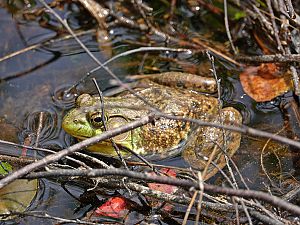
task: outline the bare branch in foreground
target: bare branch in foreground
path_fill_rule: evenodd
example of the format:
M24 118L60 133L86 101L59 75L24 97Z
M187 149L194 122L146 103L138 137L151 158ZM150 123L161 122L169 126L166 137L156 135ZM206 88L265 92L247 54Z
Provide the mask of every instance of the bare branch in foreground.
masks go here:
M118 169L94 169L92 170L64 170L44 172L38 172L25 176L26 179L29 179L41 177L47 178L51 177L74 176L97 177L107 176L111 175L124 177L128 177L145 181L156 182L160 183L167 184L189 188L194 188L199 190L199 183L188 180L182 180L168 177L164 176L155 176L148 174L140 173L126 170ZM250 199L255 199L264 201L272 205L286 210L296 215L300 216L300 207L293 204L287 202L278 197L269 195L269 194L259 191L236 189L227 188L208 184L204 184L204 191L209 192L220 194L224 194L228 196L236 196L245 198Z
M245 126L237 127L239 126L233 126L218 124L210 122L206 122L195 119L184 118L176 116L166 115L162 113L158 113L156 114L152 114L148 116L143 117L138 120L132 122L118 128L105 132L100 135L90 138L71 146L52 155L47 156L40 160L26 166L20 169L15 171L1 180L0 181L0 188L1 188L18 178L19 178L33 171L49 164L57 161L64 157L82 149L88 146L107 139L136 128L140 126L144 125L160 117L163 117L171 119L187 121L192 122L201 126L213 126L218 128L222 128L234 131L261 137L271 138L280 142L294 146L300 149L300 143L282 136L262 131L252 128Z
M40 160L26 166L20 169L15 171L9 175L4 178L0 180L0 189L4 187L4 186L21 177L27 174L32 171L36 170L51 163L55 162L66 156L95 143L102 141L115 136L121 133L126 132L133 129L148 123L149 122L151 122L154 118L154 117L150 115L145 117L144 117L139 120L129 123L126 125L113 130L108 131L110 132L105 132L100 135L90 138L71 146L52 155L49 155Z
M55 216L52 216L47 213L46 213L43 211L31 211L29 212L21 212L23 213L12 212L6 215L7 214L0 214L0 217L11 216L11 215L24 216L40 218L56 221L55 225L56 224L66 224L70 223L75 224L94 225L100 224L98 223L90 222L77 219L67 219Z

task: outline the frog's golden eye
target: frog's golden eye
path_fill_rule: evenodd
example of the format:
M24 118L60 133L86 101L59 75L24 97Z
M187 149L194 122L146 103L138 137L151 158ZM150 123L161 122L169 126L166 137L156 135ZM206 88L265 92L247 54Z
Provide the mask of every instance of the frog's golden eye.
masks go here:
M94 126L96 128L103 128L104 124L103 126L102 113L100 112L96 112L89 115L89 120L93 127ZM107 119L106 115L104 119L107 120Z

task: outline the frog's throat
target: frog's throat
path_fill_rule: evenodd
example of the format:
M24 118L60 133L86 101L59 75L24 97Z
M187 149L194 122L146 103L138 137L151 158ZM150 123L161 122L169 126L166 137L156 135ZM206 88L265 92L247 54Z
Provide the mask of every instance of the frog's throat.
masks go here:
M130 156L131 154L125 149L129 149L137 154L143 155L145 154L145 150L144 149L140 144L139 128L136 129L130 132L132 133L124 140L122 141L114 141L115 143L119 148L120 152L122 156ZM87 147L86 149L91 152L108 156L117 156L117 153L110 140L105 140ZM82 137L74 136L80 141L84 140L88 138L90 137Z
M99 154L109 156L117 156L117 152L116 151L110 142L106 141L101 141L103 142L92 145L88 147L87 148L88 151ZM123 146L118 146L121 154L122 156L126 156L129 155L129 152L125 150Z

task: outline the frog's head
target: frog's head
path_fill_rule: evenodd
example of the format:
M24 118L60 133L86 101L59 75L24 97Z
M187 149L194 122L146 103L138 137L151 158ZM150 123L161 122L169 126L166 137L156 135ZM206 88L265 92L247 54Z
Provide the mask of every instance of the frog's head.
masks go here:
M62 126L65 131L69 134L75 137L80 140L83 140L100 134L105 131L103 120L104 118L107 130L111 130L126 124L127 122L126 115L122 115L121 113L116 114L112 114L109 110L105 111L104 117L101 112L99 98L95 98L88 94L81 94L76 100L76 107L72 109L67 113L63 119ZM116 155L114 148L112 146L110 140L104 141L88 147L88 150L98 153L108 155ZM125 148L133 150L133 136L132 138L133 132L129 131L128 132L118 135L112 138L115 143L122 148Z

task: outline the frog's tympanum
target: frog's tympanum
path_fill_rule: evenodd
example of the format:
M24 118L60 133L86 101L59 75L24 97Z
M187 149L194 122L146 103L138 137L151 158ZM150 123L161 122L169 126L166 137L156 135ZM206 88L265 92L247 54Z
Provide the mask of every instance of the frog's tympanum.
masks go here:
M144 156L149 155L154 155L160 158L169 157L181 151L184 159L194 168L203 169L212 151L216 148L213 160L214 164L221 168L225 165L225 155L232 156L240 146L241 134L213 127L199 127L194 124L180 120L173 120L161 117L154 122L128 132L118 135L112 139L120 149L123 156L128 157L130 156L126 149L130 149L136 153ZM216 88L216 84L213 78L205 78L189 74L173 72L168 73L160 74L162 76L151 76L154 81L166 84L165 77L173 82L175 81L176 87L168 87L149 80L144 80L140 81L140 85L134 89L136 94L142 97L152 105L166 114L189 118L198 119L202 121L226 124L238 124L242 122L242 118L239 112L235 109L231 107L221 109L217 98L197 92L214 92ZM76 107L70 110L63 119L63 128L66 132L80 140L82 140L100 134L104 131L103 116L99 97L93 97L88 94L81 94L76 101ZM148 105L142 100L128 92L124 92L114 97L104 97L104 115L106 126L108 130L124 125L129 122L140 118L149 114L150 110ZM109 140L88 147L88 150L101 154L112 156L116 155L115 149L111 146L111 141ZM208 177L214 174L219 170L211 164ZM188 83L192 84L192 88L197 90L188 90L183 80Z

